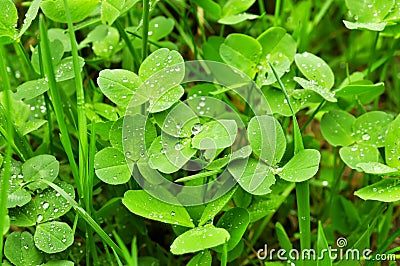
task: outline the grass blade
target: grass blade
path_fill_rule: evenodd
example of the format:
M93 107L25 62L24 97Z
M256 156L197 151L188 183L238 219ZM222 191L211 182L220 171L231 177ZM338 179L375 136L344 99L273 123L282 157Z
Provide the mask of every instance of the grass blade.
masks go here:
M11 87L7 71L6 66L4 46L0 44L0 74L3 80L5 99L5 112L7 120L7 133L8 137L7 142L6 154L4 162L4 168L1 181L0 192L0 250L1 252L0 257L0 261L3 261L3 253L4 226L6 221L7 209L7 202L9 185L10 185L9 181L11 177L10 168L11 166L13 130L10 109L11 111L11 106L10 93Z
M119 247L100 226L82 207L80 207L78 203L61 188L55 184L44 179L40 180L46 184L53 188L55 190L71 204L74 209L87 223L100 237L103 241L113 249L119 256L123 257L124 255L122 251Z
M44 19L43 14L39 18L39 29L40 35L41 49L41 53L43 61L43 69L49 83L49 91L50 97L52 101L55 114L59 126L60 132L60 140L64 148L68 158L76 184L79 184L79 176L78 167L75 161L71 141L69 137L69 132L67 127L60 94L59 89L57 85L54 73L54 69L52 63L52 58L50 50L50 43L48 38L47 29ZM78 186L78 192L81 196L80 189L82 188Z
M300 245L302 250L311 248L311 239L310 216L310 190L308 181L296 183L296 196L298 211L298 219L300 231ZM291 110L293 119L294 148L294 152L295 154L304 149L304 146L302 138L301 133L293 107L284 85L283 84L272 64L269 64L283 92Z

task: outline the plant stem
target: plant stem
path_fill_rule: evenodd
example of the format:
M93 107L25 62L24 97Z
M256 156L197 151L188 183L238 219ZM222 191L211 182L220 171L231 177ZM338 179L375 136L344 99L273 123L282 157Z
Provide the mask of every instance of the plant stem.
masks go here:
M44 94L45 105L46 107L46 112L48 123L48 133L49 149L49 153L52 154L53 154L53 120L51 116L51 103L49 98L47 94Z
M298 220L300 232L300 246L302 250L309 249L311 246L310 214L310 199L309 180L301 182L296 183L296 198L298 210ZM304 146L300 130L293 107L291 103L290 98L281 80L277 74L272 64L269 64L284 94L292 113L293 121L294 148L294 154L295 154L304 149Z
M334 207L333 205L340 191L341 182L341 177L344 170L344 163L340 160L338 152L339 150L336 146L333 151L333 156L334 154L333 161L333 168L332 175L333 173L331 188L331 193L329 201L329 206L328 210L332 210ZM338 158L339 160L339 165L338 162Z
M89 181L87 179L88 175L87 171L88 167L88 146L87 129L87 125L85 105L85 99L83 86L82 77L79 64L79 60L78 49L75 35L71 17L67 0L64 0L64 7L66 12L66 16L68 21L68 30L71 43L74 74L75 74L75 82L77 102L78 129L79 145L79 177L81 189L82 192L87 192L83 195L80 195L80 197L84 197L86 205L86 209L90 209L91 203L91 198L86 198L88 195L87 191L92 188L87 186Z
M0 257L0 261L3 261L3 251L4 229L6 220L7 212L7 202L9 185L9 181L11 177L10 169L11 167L12 147L11 145L13 133L11 114L11 108L10 93L11 87L7 70L6 62L5 60L6 56L3 45L0 45L0 73L4 87L5 105L5 113L7 120L7 136L8 134L6 153L5 159L3 164L4 168L1 181L0 194L0 250L1 252Z
M29 74L24 63L23 56L21 53L20 46L19 47L18 43L14 42L13 44L15 52L20 64L20 68L23 75L24 80L26 81L30 79Z
M142 42L142 61L147 57L148 51L148 39L149 19L149 8L150 10L149 1L147 0L143 0L143 10L142 17L143 23Z
M271 213L265 217L260 225L255 232L250 241L251 246L254 246L261 235L262 233L263 232L275 213ZM295 187L295 185L293 184L289 184L286 189L282 192L281 196L283 196L281 199L279 204L276 209L280 208L279 207L286 199L290 194Z
M8 131L8 125L7 128L2 128L4 127L0 126L0 133L8 143L8 144L21 159L21 160L25 161L27 158L21 150L16 146L13 133L10 135ZM9 119L10 120L12 121L12 118L10 114L9 116L8 110L4 110L4 113L6 117L7 123ZM13 130L13 126L11 123L11 127ZM9 108L11 108L11 105L9 105Z
M135 49L132 44L128 36L123 28L121 24L117 19L115 22L115 25L119 32L126 45L134 60L133 65L133 72L135 72L138 70L140 62L140 60L137 54Z
M280 23L279 19L281 6L281 0L276 0L275 4L274 19L273 25L276 27L277 25L278 27ZM263 6L263 0L259 1L260 8L260 12L263 11L261 12L265 13L265 8L262 6L263 9L261 9L261 3ZM263 19L263 23L265 26L265 19Z
M298 210L298 220L300 232L300 245L302 250L308 249L311 247L310 220L310 200L309 182L307 181L296 183L296 198Z
M327 101L323 100L321 102L304 124L301 129L301 133L302 131L303 133L306 128L312 121L325 103Z
M329 8L333 2L333 0L328 0L326 1L325 1L322 7L319 11L317 15L314 18L314 19L311 24L311 28L310 26L309 29L311 32L318 24L321 20L326 14L329 9Z
M95 18L91 20L86 20L83 22L79 24L78 24L74 27L74 31L76 31L81 30L88 27L93 26L97 24L101 23L101 18L99 17L97 18Z
M197 11L198 9L197 5L191 0L190 3L192 12L195 17L198 27L200 30L203 43L207 42L206 41L206 33L204 27L204 19L203 15L201 21L200 19Z
M60 132L60 139L63 146L67 155L76 184L79 184L79 176L78 167L75 161L71 141L69 137L69 133L67 125L66 125L60 93L55 78L54 71L51 58L50 46L45 23L43 15L39 16L39 27L40 33L41 49L43 60L44 72L49 83L49 93L50 93L57 122L59 126ZM81 196L81 187L77 185L78 192Z
M167 48L167 47L160 44L151 40L148 40L148 43L155 46L159 48ZM142 36L138 35L137 33L131 32L128 30L126 32L140 39L142 39Z
M219 36L222 37L224 36L225 26L224 24L223 24L220 29L220 32Z
M372 45L371 50L369 61L370 63L369 62L366 78L369 79L370 79L370 75L372 68L372 62L374 62L374 60L376 49L377 44L379 37L379 32L378 30L375 34L375 36L374 41Z
M19 41L15 48L18 52L21 56L22 55L26 64L29 68L29 71L33 74L35 74L35 70L34 69L31 61L21 42Z
M93 175L90 175L88 171L89 167L89 151L88 138L87 121L85 105L85 96L82 76L79 64L79 59L78 48L73 25L67 0L64 0L64 6L68 24L68 30L71 44L71 48L75 78L75 82L77 102L77 120L78 124L79 154L79 178L81 189L81 194L78 196L83 199L86 211L91 216L92 203ZM89 255L91 252L94 256L96 250L92 248L95 246L92 231L90 228L86 227L86 241L87 239L86 251ZM90 256L87 256L86 261L89 266L90 264Z

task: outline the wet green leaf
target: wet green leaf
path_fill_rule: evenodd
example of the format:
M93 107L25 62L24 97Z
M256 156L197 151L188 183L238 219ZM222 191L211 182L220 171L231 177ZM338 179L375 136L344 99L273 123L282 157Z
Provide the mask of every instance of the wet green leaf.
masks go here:
M286 148L286 139L284 133L280 124L274 117L270 116L255 116L249 122L247 131L249 142L254 154L264 161L269 165L275 165L280 162L285 152Z
M125 193L122 202L129 210L137 215L153 220L159 221L172 224L179 225L187 227L195 227L185 207L178 205L180 203L176 203L177 205L170 204L162 201L152 196L146 192L142 190L130 190Z
M119 69L110 70L106 69L101 71L99 76L97 80L99 86L104 95L108 97L111 101L118 105L122 107L128 106L134 96L136 100L142 103L146 101L146 97L144 98L140 98L140 95L136 95L136 90L142 83L139 77L134 73L127 70Z
M262 45L262 56L261 56L259 68L261 67L260 71L257 76L257 84L260 86L265 85L269 85L277 81L268 63L272 63L279 77L281 77L288 71L291 64L293 62L297 47L296 43L292 36L288 34L284 28L278 27L271 27L260 35L256 40Z
M252 158L231 162L228 166L228 170L244 190L254 195L264 195L270 193L271 191L270 187L275 183L275 177L272 168L261 161Z
M334 84L334 75L331 68L329 66L324 60L317 56L307 52L303 52L305 53L295 55L295 61L297 66L303 75L309 80L314 83L316 87L321 86L326 89L330 90Z
M38 225L35 232L34 237L35 246L40 250L50 254L57 253L65 250L74 243L74 233L67 223L54 221Z
M212 257L209 251L207 249L206 251L202 251L196 255L188 262L187 266L211 266L212 264Z
M224 120L220 120L211 122L204 124L202 130L196 135L192 139L192 147L203 150L208 149L217 149L224 148L228 147L232 145L236 137L238 131L236 122L232 120Z
M355 117L348 113L344 111L340 110L332 110L327 113L325 113L321 120L321 132L324 137L331 145L338 146L347 146L351 144L355 141L352 134L352 128L355 121Z
M125 157L123 153L115 148L108 147L98 152L95 156L95 170L96 174L99 178L99 179L108 184L116 185L121 184L128 182L131 176L131 172L125 160Z
M232 196L235 192L237 190L237 186L228 192L223 195L215 200L208 203L207 204L202 214L199 222L199 226L201 226L205 224L209 221L213 219L223 208L230 200Z
M357 168L361 169L364 172L369 174L382 175L400 175L400 170L395 168L393 168L378 162L370 162L368 163L359 163L357 164Z
M366 29L376 31L381 31L385 28L386 24L384 21L384 19L395 2L394 0L382 1L368 0L364 1L350 0L346 0L346 5L350 11L354 18L355 22L346 21L346 20L343 21L346 27L350 29Z
M23 164L22 168L22 172L24 181L29 182L33 182L26 185L32 190L39 189L43 189L48 186L40 182L40 179L45 179L51 182L58 176L59 168L59 163L54 156L50 155L39 155L34 157L33 157L28 160Z
M307 180L311 178L318 172L321 156L318 150L311 149L305 149L295 154L295 156L282 168L276 170L277 174L283 179L290 182L302 182Z
M351 146L342 147L339 151L339 153L341 158L346 164L347 165L353 169L360 169L356 166L360 163L363 163L378 162L379 156L379 152L377 148L371 145L361 144L355 144Z
M175 172L185 165L196 152L196 149L191 148L189 139L182 139L177 138L164 134L164 135L157 137L153 142L149 149L149 160L150 166L164 173L171 173Z
M399 170L400 166L400 115L398 115L394 121L389 125L385 141L385 154L386 164L391 167L398 168Z
M220 55L224 62L240 70L251 78L253 78L257 71L257 65L259 61L262 54L262 47L257 40L247 35L235 33L227 36L224 42L220 47Z
M194 228L185 232L177 237L172 244L170 248L171 254L179 255L188 253L192 253L203 250L220 245L224 243L229 240L230 236L226 230L221 228L217 228L210 224L203 226Z
M357 118L353 125L354 139L359 143L373 145L377 147L383 147L385 144L386 132L390 123L393 119L393 116L389 114L382 111L373 111L364 114Z
M26 12L22 27L21 28L16 38L19 39L28 29L31 25L33 21L37 16L41 2L41 0L33 0L27 12Z
M230 237L227 243L227 250L230 251L234 249L238 245L244 234L250 221L249 214L247 210L242 208L236 207L224 213L224 215L218 220L217 227L226 229L229 233ZM222 245L214 248L218 253L223 251Z
M386 178L376 183L363 188L356 191L354 194L364 200L375 200L385 202L394 202L400 200L400 178Z
M45 92L49 89L48 82L44 79L38 79L36 80L32 80L25 82L19 86L17 87L17 91L14 95L16 99L21 100L23 99L28 100L36 97L43 94Z
M33 240L33 236L29 232L25 231L23 232L14 232L7 236L4 248L4 253L7 259L15 265L18 266L23 266L38 265L42 263L43 259L43 255L36 247Z
M0 37L6 37L10 40L14 39L14 35L16 34L16 28L18 19L18 15L17 10L14 4L11 0L1 0L0 3L0 14L4 14L0 17Z

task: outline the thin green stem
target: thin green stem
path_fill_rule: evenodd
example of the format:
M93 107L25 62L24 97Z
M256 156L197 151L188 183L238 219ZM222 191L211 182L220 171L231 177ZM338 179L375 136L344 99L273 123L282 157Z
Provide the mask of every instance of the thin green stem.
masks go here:
M274 19L273 25L276 27L277 26L279 26L280 22L280 17L279 19L280 14L281 4L281 0L276 0L275 4ZM261 9L261 3L263 6L263 0L260 0L259 3L260 9L260 13L265 13L265 8L262 6L263 9ZM263 20L263 24L265 27L265 20Z
M79 24L74 27L74 31L78 31L88 27L93 26L97 24L101 23L101 18L99 17L97 18L95 18L91 20L85 20L84 22Z
M53 154L53 120L51 114L51 103L49 98L47 94L45 94L44 97L46 109L47 118L48 122L48 133L49 149L49 153L52 154Z
M370 75L372 68L372 64L374 61L376 50L377 43L379 38L379 32L378 30L375 34L375 36L371 49L369 61L370 63L369 62L366 78L369 79L370 79Z
M78 195L83 199L87 213L91 216L92 202L92 193L91 193L93 184L92 175L89 175L89 152L88 137L87 122L85 104L85 96L82 76L79 64L79 60L78 47L68 4L68 0L64 0L64 6L68 24L68 29L71 45L71 49L73 61L73 66L75 77L75 82L77 102L77 116L78 128L79 150L79 178L82 194ZM96 253L94 242L92 231L89 227L86 230L86 237L88 244L86 247L86 251L87 255ZM90 260L91 256L87 256L85 264L90 265Z
M20 149L16 146L13 133L10 135L8 131L8 126L5 128L4 129L1 125L0 127L0 134L3 135L9 146L11 146L15 153L24 161L27 159L26 157ZM12 120L11 116L8 116L8 110L5 110L4 113L6 117L7 123L8 121L9 120L13 121ZM13 126L11 123L11 127L13 130ZM9 105L10 107L11 109L11 105Z
M221 261L220 265L222 266L226 266L227 264L228 256L227 243L224 243L223 246L223 251L221 255Z
M191 39L188 35L183 27L178 23L177 24L176 22L175 27L178 31L179 34L175 34L174 32L171 33L171 37L179 39L182 38L182 39L190 49L192 51L194 51L194 48ZM162 12L166 14L169 17L175 20L176 19L166 7L165 7L163 2L159 2L158 6ZM174 5L169 7L173 8L171 9L176 9L176 7ZM175 11L178 12L179 15L180 13L179 11ZM164 2L168 3L167 1ZM186 19L188 18L183 18Z
M197 47L196 41L187 19L190 13L190 11L185 15L177 9L175 5L168 0L165 0L166 3L180 16L180 20L183 24L183 32L187 32L188 35L191 43L191 47L193 51L195 60L196 59L199 59L199 50Z
M106 255L107 260L110 266L114 266L115 264L111 257L111 255L109 251L109 249L106 243L103 241L104 248Z
M365 114L367 112L360 100L356 95L355 98L356 102L358 109L358 110L360 114Z
M48 38L46 25L45 24L44 17L41 15L39 18L39 24L41 47L41 52L43 59L43 68L49 83L49 93L50 93L57 122L59 126L60 132L60 139L63 146L67 155L76 184L79 184L79 174L78 167L75 161L74 155L67 125L66 126L65 118L63 110L63 106L58 86L55 78L54 71L52 63L49 40ZM82 196L81 187L77 186L78 192Z
M269 65L271 68L276 79L277 79L278 83L282 90L288 103L290 109L292 114L293 124L294 144L294 150L295 154L300 151L304 149L304 145L302 139L301 133L297 120L293 106L291 102L291 100L286 90L284 85L278 75L274 67L269 62Z
M329 9L329 8L333 2L333 0L328 0L324 2L322 8L320 9L318 13L314 18L314 19L311 24L311 28L310 26L309 29L311 32L319 23L326 14Z
M301 128L301 132L303 133L307 126L308 126L318 113L325 103L327 101L323 100L321 102L314 111L304 124Z
M121 24L117 19L114 24L118 30L128 49L132 56L134 60L133 65L133 72L136 72L139 68L140 60L138 54L137 54L135 49L133 46L131 41L123 28Z
M30 79L30 76L26 67L25 63L23 59L25 57L21 54L20 45L19 47L18 43L14 42L13 44L16 54L16 55L18 59L20 64L20 68L23 75L24 80L26 81Z
M19 51L19 55L20 53L23 57L25 63L29 68L29 70L33 75L35 72L34 68L30 59L21 42L18 42L18 45L16 45L15 49Z
M275 213L271 213L265 217L255 232L250 241L251 246L254 246L259 238L262 234L272 218ZM295 184L291 183L293 184L289 184L286 189L282 192L281 196L283 196L280 201L279 205L277 206L277 210L279 207L286 199L290 194L295 187Z
M302 250L309 249L311 248L310 219L310 197L309 182L307 181L296 183L296 197L298 212L298 220L300 232L300 245Z
M134 260L125 244L115 230L112 231L114 237L118 244L121 248L121 249L124 254L124 258L127 263L128 266L137 266L137 260Z
M67 0L64 0L64 6L68 23L68 30L71 43L71 49L73 62L73 66L75 77L75 82L77 102L77 117L78 127L79 149L79 179L81 188L81 192L85 192L79 196L84 198L86 209L87 210L91 208L91 198L88 197L88 190L92 188L88 187L90 181L88 181L88 137L87 124L85 104L85 98L83 85L82 76L79 64L78 46L77 43L73 26L69 8Z
M147 0L143 0L143 10L142 17L143 23L142 42L142 61L147 57L148 51L148 40L149 20L149 8L150 10L149 1Z
M166 46L163 46L156 42L151 40L148 40L148 43L155 46L159 48L163 48ZM128 33L140 39L142 39L142 36L141 36L134 32L126 31Z
M222 37L224 36L225 26L225 24L223 24L222 26L221 24L220 32L219 36Z
M302 250L310 249L311 245L310 215L310 197L309 180L301 182L296 183L296 198L298 210L298 220L300 232L300 245ZM301 133L291 101L289 96L281 80L277 74L272 64L269 64L284 94L292 113L293 123L294 145L294 154L295 154L304 149L304 146L302 138Z
M7 211L7 202L9 185L9 181L11 177L11 173L10 171L11 165L12 149L11 142L13 134L13 129L11 115L11 104L10 93L11 87L10 82L7 71L6 60L5 62L6 54L3 45L0 45L0 73L4 87L4 95L5 113L7 120L7 134L9 138L7 141L8 143L6 150L6 154L4 162L4 168L1 181L0 194L0 250L1 252L0 257L0 261L3 261L3 251L4 229L6 221Z
M137 243L137 239L136 235L134 235L132 240L131 247L131 252L132 260L135 266L139 265L138 264L138 254Z
M49 154L53 154L54 147L53 134L53 120L51 115L52 105L48 94L44 94L45 105L46 107L46 112L48 123L48 132L49 150ZM44 79L45 75L43 67L43 62L41 53L40 42L38 45L39 62L40 72L40 77Z
M340 191L340 183L342 174L345 168L343 163L340 159L338 153L339 150L336 146L333 151L333 156L334 154L333 161L333 169L332 173L333 175L332 179L331 194L329 202L329 206L330 206L329 210L333 210L333 205ZM339 159L339 163L338 165L338 161Z
M206 35L203 23L200 20L197 11L197 5L192 1L190 1L191 9L192 12L195 17L197 24L200 30L203 43L206 42Z

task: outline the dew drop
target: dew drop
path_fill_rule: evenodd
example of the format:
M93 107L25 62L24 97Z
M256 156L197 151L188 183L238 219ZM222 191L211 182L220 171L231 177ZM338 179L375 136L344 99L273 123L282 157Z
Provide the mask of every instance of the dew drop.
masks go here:
M201 131L203 127L201 123L197 123L192 127L191 131L193 135L196 135L201 132Z
M178 151L183 149L183 145L180 143L176 143L174 148L176 148L174 149Z
M363 140L366 141L370 140L370 138L371 138L369 134L364 134L362 137Z

